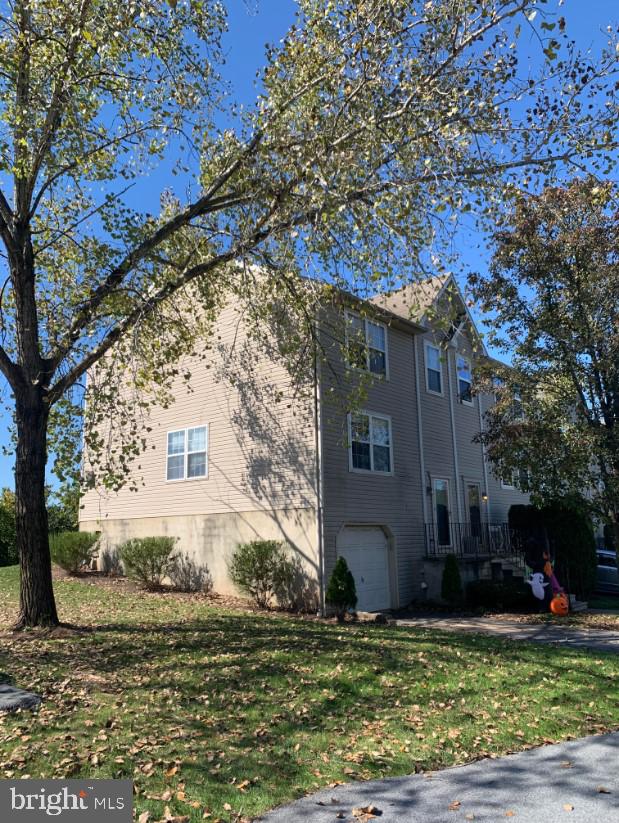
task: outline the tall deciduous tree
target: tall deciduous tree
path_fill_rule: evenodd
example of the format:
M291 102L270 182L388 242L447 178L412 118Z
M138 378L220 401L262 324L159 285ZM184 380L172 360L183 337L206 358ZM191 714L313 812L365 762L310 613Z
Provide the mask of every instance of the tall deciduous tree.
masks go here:
M587 155L604 163L615 142L616 107L611 76L617 70L614 36L597 63L578 56L563 35L563 21L543 15L544 0L299 0L298 19L281 45L268 50L256 107L239 113L219 77L224 8L217 0L12 0L1 5L0 84L0 232L7 270L2 292L2 342L0 366L13 394L17 436L16 462L17 528L21 570L20 626L53 624L58 621L52 588L44 494L47 440L80 405L73 388L91 371L86 408L97 423L105 399L114 403L114 420L131 417L109 371L110 362L128 368L137 349L132 386L143 389L156 376L163 391L181 353L192 351L197 334L207 334L223 298L233 292L252 322L258 323L275 307L290 305L309 323L319 282L358 288L409 277L446 218L478 204L492 204L523 169L534 175ZM139 194L139 182L162 161L171 159L183 183L183 198L166 193L157 207ZM519 38L540 45L539 76L533 80L530 65L519 66ZM121 466L140 449L130 438L116 442L113 456ZM94 427L87 443L91 456L102 448ZM201 306L190 323L186 301L199 298Z
M523 486L544 504L566 496L584 500L594 514L619 531L619 213L616 186L587 176L562 187L547 187L539 196L521 196L494 238L494 255L488 276L474 278L475 291L485 309L493 314L499 330L493 334L493 342L514 353L511 369L490 364L490 371L501 376L496 407L489 412L483 439L500 476L511 477L514 471L522 472Z

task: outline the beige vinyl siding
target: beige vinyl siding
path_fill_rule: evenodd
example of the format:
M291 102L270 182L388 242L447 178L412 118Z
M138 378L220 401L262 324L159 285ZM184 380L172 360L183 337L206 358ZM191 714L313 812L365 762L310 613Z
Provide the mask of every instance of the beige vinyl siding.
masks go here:
M178 378L175 387L176 401L168 408L153 408L144 424L153 428L145 436L149 445L133 466L132 474L138 485L138 492L131 492L128 485L116 494L105 494L96 490L89 491L83 496L80 520L141 518L282 509L316 509L315 432L311 392L304 398L292 397L290 379L283 366L261 358L252 377L248 371L239 390L218 377L225 350L233 346L241 352L244 337L242 325L233 309L223 311L217 326L218 345L206 361L186 359L178 372L191 371L191 390ZM208 425L208 478L166 481L167 431L203 425ZM273 399L274 390L283 392L283 400L277 404Z
M504 488L500 479L494 475L491 464L488 465L488 484L489 506L491 519L495 522L507 522L509 509L511 505L520 504L528 504L530 500L529 494L524 494L520 490L512 488ZM489 395L485 395L482 399L482 412L484 412L493 405L494 401L493 397Z
M469 519L466 497L466 483L478 483L482 494L488 493L488 503L482 503L482 520L490 522L506 522L511 504L529 503L529 497L518 490L503 488L500 481L493 476L491 467L488 463L484 472L484 456L481 443L474 441L480 432L479 403L483 414L495 400L490 395L474 396L472 405L459 401L456 365L457 354L462 353L474 363L476 354L475 347L464 331L456 336L455 345L444 350L442 367L443 393L442 397L426 391L425 368L425 348L424 341L433 342L438 338L430 331L420 338L418 346L420 377L420 388L425 467L428 488L435 477L449 480L450 514L452 522L468 523ZM428 496L428 515L433 518L433 500ZM453 414L453 431L450 415Z
M449 481L450 512L452 521L458 521L458 510L456 490L456 478L451 419L451 406L449 376L448 370L451 360L445 350L441 349L441 361L442 397L427 390L426 371L426 343L437 344L439 338L429 331L420 337L417 345L422 426L424 449L424 459L426 475L423 493L427 494L428 518L433 520L433 498L427 492L435 478L445 479Z
M415 387L413 335L390 326L387 330L389 359L389 379L373 381L360 405L365 410L390 417L393 461L392 474L349 471L349 460L346 403L346 369L335 345L329 348L330 368L322 368L321 394L323 398L322 413L323 498L324 547L327 579L336 559L338 535L344 527L357 525L382 526L389 537L394 586L397 579L397 591L392 591L393 605L407 605L420 586L420 561L423 555L423 525Z
M473 396L471 405L460 400L458 388L457 363L457 356L461 354L468 358L473 367L475 355L471 342L465 334L459 334L456 340L456 348L450 351L450 365L452 378L454 419L458 460L459 484L463 510L461 522L466 524L470 521L466 498L466 483L478 483L482 494L485 490L484 463L482 447L480 443L474 442L480 431L479 411L478 406L481 398ZM487 505L482 503L482 519L486 521L490 519Z

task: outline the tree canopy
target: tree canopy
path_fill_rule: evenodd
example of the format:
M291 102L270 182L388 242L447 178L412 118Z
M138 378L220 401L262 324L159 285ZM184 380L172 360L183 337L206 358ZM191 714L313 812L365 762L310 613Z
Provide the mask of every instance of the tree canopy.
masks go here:
M619 523L619 215L616 185L587 176L574 179L567 186L549 186L539 195L521 195L493 238L494 254L488 275L473 278L476 292L486 310L493 312L497 327L492 341L513 353L513 364L508 368L489 363L489 373L502 381L495 389L499 402L488 414L484 439L491 459L503 477L524 469L523 484L542 503L565 497L585 498L588 508L608 523Z

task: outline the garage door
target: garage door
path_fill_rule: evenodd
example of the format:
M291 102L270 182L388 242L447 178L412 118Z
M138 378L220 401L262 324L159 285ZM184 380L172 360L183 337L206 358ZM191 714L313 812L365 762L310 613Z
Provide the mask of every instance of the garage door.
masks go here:
M350 527L345 528L338 537L337 550L339 555L345 558L355 580L358 601L357 608L362 611L377 611L391 608L388 554L388 542L384 531L377 527Z

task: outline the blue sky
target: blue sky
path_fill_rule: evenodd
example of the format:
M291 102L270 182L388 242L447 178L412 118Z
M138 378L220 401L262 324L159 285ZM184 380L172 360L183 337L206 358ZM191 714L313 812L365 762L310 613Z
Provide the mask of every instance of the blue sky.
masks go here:
M255 75L264 62L265 44L278 42L285 34L294 18L296 3L292 0L226 0L229 16L229 30L224 41L226 56L225 77L231 83L236 100L250 107L255 97ZM554 7L566 18L568 30L581 49L593 48L596 52L605 40L604 29L608 25L619 21L619 0L549 0L548 9L554 12ZM484 237L472 231L461 233L456 250L461 258L461 271L484 267L487 258ZM165 170L160 170L158 174L151 176L139 195L153 198L153 204L158 203L160 191L174 183ZM10 456L0 456L0 486L13 486L13 460ZM0 412L0 446L9 446L8 432L9 418Z

